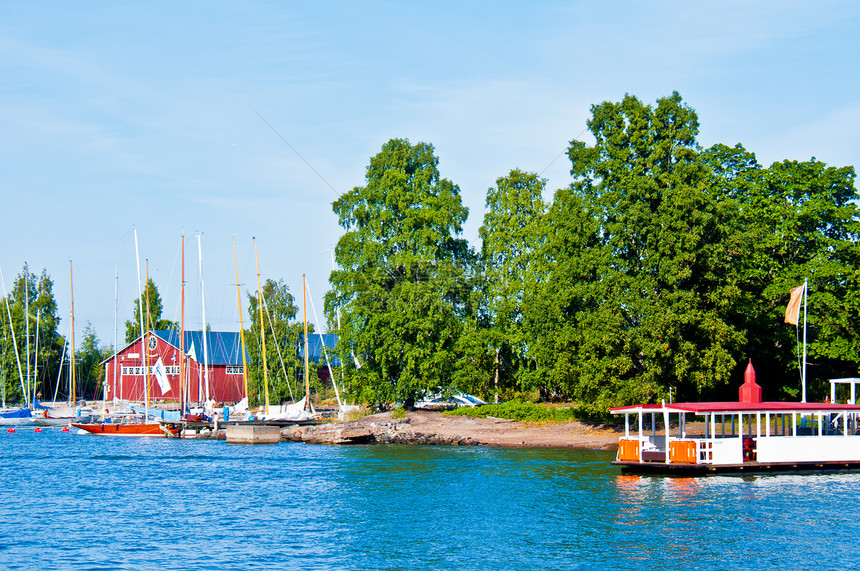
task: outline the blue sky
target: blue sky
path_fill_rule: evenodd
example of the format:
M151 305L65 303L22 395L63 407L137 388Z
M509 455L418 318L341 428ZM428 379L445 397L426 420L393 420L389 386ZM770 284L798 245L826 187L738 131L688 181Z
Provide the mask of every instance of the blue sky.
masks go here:
M477 246L486 190L515 167L547 177L548 194L568 184L567 142L583 135L591 105L632 94L649 103L676 90L699 115L701 145L741 143L766 165L779 160L816 158L834 166L857 165L860 148L860 93L857 69L860 52L860 6L853 2L717 1L497 2L342 1L72 2L0 2L0 184L3 212L0 228L0 260L7 290L25 262L51 275L66 335L70 308L69 259L74 263L76 341L89 320L104 343L114 343L114 270L119 273L119 336L138 290L132 229L138 232L142 268L146 258L165 303L165 317L179 320L179 240L186 235L187 328L201 327L202 310L196 234L201 237L207 320L214 329L237 330L238 320L232 240L235 235L242 291L257 286L252 237L257 239L262 278L283 279L301 304L301 276L305 272L320 320L333 247L342 232L330 207L338 194L364 184L364 167L387 139L400 137L434 144L443 176L458 185L471 214L463 234Z

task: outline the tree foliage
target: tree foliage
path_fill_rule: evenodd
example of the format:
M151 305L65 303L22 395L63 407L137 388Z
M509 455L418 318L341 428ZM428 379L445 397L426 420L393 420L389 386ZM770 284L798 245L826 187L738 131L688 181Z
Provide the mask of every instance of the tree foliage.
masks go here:
M57 331L60 319L57 313L57 305L53 295L53 282L44 268L38 277L29 270L27 264L16 278L7 298L0 306L0 313L4 317L0 321L0 336L3 340L3 349L1 353L3 388L7 402L25 401L23 386L32 394L35 382L35 393L52 394L60 366L59 360L65 340ZM13 330L18 352L17 360L12 340ZM29 363L30 378L26 378ZM21 365L20 376L18 365L19 360ZM6 300L10 306L7 313ZM11 328L9 319L11 313Z
M105 371L100 364L104 360L111 356L114 351L113 347L107 346L101 346L95 330L89 320L84 327L82 340L76 354L76 391L79 397L99 399L103 398L103 386Z
M303 325L294 321L298 310L293 297L284 281L268 279L262 284L263 300L263 326L266 344L268 381L270 386L270 402L278 402L293 397L298 400L301 396L296 393L298 374L300 369L296 350ZM250 321L245 336L249 359L248 383L251 403L263 403L265 390L263 386L263 367L261 338L260 315L257 292L249 292L247 296Z
M790 288L810 279L809 366L813 397L829 376L853 376L860 361L860 283L857 196L854 167L832 168L816 160L778 162L765 169L742 145L701 148L697 140L699 125L696 113L675 93L649 106L632 96L593 106L588 126L595 143L570 142L571 185L557 191L549 207L543 201L544 182L536 175L513 170L488 191L480 256L475 258L458 235L466 216L457 187L440 176L431 145L392 139L370 162L364 187L357 187L333 204L345 231L335 251L342 270L333 273L326 308L343 308L342 351L354 353L363 365L349 375L352 394L367 402L407 401L423 392L456 386L487 396L496 392L578 400L586 411L601 413L614 405L673 397L683 399L733 398L748 358L753 360L768 399L798 395L797 330L782 323Z
M532 340L523 328L523 310L528 284L533 281L534 257L546 238L543 225L543 218L546 207L542 197L546 181L533 174L514 169L507 176L497 179L496 186L489 189L486 200L486 212L479 232L482 243L476 285L477 302L474 307L475 332L463 339L485 349L483 355L474 354L472 360L486 370L488 360L492 368L492 379L485 379L483 385L462 383L472 389L498 397L499 387L512 384L517 373L524 376L528 367L527 350ZM476 370L472 375L481 374Z
M355 354L362 366L347 376L349 387L361 400L378 403L402 400L409 403L421 393L450 385L452 374L460 364L456 348L461 329L468 288L466 273L473 256L465 240L459 237L469 211L462 205L458 186L441 177L432 145L395 138L386 143L368 165L365 186L354 188L332 204L345 232L336 245L335 255L341 269L331 274L332 289L326 300L329 313L337 306L342 309L341 354Z
M149 277L145 288L140 297L133 300L133 317L125 322L126 332L125 339L126 343L131 343L141 335L140 318L140 308L142 303L143 311L144 327L153 330L176 330L180 326L175 322L162 318L163 304L157 288L153 280Z

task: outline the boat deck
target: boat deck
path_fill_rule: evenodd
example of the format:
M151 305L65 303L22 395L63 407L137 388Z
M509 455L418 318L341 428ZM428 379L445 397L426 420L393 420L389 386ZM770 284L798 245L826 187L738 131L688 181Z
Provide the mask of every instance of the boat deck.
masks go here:
M635 473L681 475L735 474L758 473L781 474L837 472L848 471L857 471L860 467L860 461L821 461L799 462L746 462L738 464L688 464L657 462L626 462L617 460L610 463L621 468L623 472Z

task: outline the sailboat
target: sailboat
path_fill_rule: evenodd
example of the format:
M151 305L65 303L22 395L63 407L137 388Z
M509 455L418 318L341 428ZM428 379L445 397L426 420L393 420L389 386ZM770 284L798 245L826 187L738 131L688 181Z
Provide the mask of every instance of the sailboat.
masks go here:
M70 260L71 308L71 347L70 370L71 387L69 397L69 405L64 407L45 407L34 398L34 409L42 410L34 415L33 422L41 426L58 426L68 424L72 421L85 422L92 420L96 413L92 408L83 404L79 408L76 395L75 372L74 325L73 275L72 268L72 263Z
M292 404L283 405L276 411L271 411L267 404L266 412L262 419L265 421L291 421L302 422L312 420L317 416L310 401L309 369L307 335L306 286L304 274L303 277L303 295L305 340L304 361L305 396L297 402ZM264 301L261 287L259 293L260 298L258 302L261 312L260 318L261 322L261 336L263 336L262 328L263 320L262 310ZM259 269L258 271L258 289L259 287Z
M106 412L101 422L73 422L72 426L89 433L98 435L136 437L153 437L176 436L181 432L179 426L171 423L160 423L151 419L149 413L149 379L151 372L149 365L149 350L146 342L147 336L151 334L148 329L144 329L142 294L140 282L140 270L138 250L137 234L135 228L134 235L137 260L139 299L138 307L141 332L140 340L142 347L141 355L142 359L146 409L143 415L131 415L113 419ZM184 267L184 235L182 238L183 262Z

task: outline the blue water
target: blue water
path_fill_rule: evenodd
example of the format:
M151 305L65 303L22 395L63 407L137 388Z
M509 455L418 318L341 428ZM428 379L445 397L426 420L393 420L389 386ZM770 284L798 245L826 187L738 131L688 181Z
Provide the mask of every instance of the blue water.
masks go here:
M113 438L19 428L17 434L0 433L0 568L5 569L463 569L511 569L758 568L809 569L827 566L856 567L860 562L860 474L787 476L679 478L627 476L608 465L611 452L468 447L229 445L222 441Z

